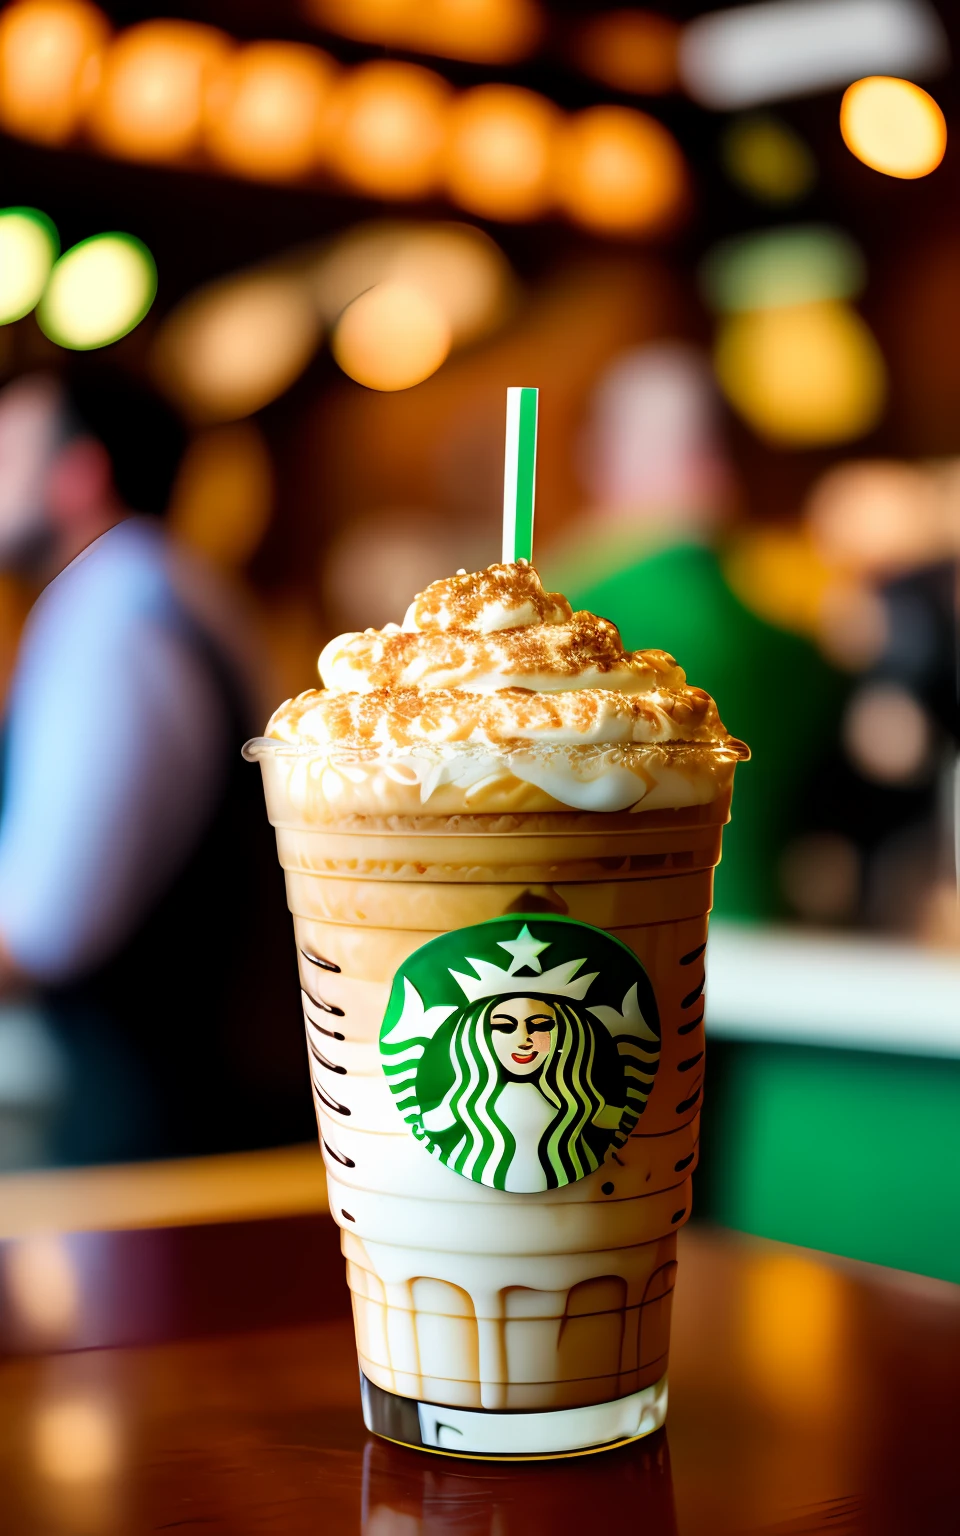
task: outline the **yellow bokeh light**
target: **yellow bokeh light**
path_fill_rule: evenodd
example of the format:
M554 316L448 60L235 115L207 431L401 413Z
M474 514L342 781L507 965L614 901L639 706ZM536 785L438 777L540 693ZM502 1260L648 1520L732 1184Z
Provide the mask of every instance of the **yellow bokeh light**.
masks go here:
M459 205L482 217L510 220L530 219L544 212L552 199L552 164L561 116L552 103L536 93L510 85L489 84L463 93L451 108L445 167L447 190Z
M29 313L39 301L59 250L59 241L55 227L45 215L32 208L11 208L0 211L0 324L7 324Z
M734 121L724 134L721 143L721 155L725 171L735 183L759 201L773 205L788 204L798 200L811 190L817 179L817 165L812 153L804 141L787 123L767 114L751 114Z
M37 311L38 322L45 335L63 347L78 350L93 350L120 339L140 323L153 303L157 285L156 266L148 249L136 238L122 233L105 233L78 243L61 256L54 266Z
M450 88L440 76L418 66L388 62L373 62L359 67L343 78L336 92L329 119L331 138L329 157L332 168L356 188L374 197L417 198L434 191L439 181Z
M318 160L324 112L336 72L331 58L317 49L292 43L266 42L251 44L226 59L210 81L205 98L205 139L210 152L222 165L242 175L281 179L294 178L312 171Z
M359 40L447 57L489 63L508 63L527 56L543 31L542 17L534 0L308 0L307 9L320 25Z
M97 7L82 0L23 0L5 9L0 19L0 126L7 132L51 145L65 142L75 132L99 75L101 54L111 32L106 18Z
M910 81L884 76L871 76L854 83L845 91L840 108L840 126L844 141L853 154L871 168L896 178L915 179L927 175L940 164L946 150L947 130L943 113L934 98Z
M360 295L342 314L332 337L332 350L341 369L357 382L380 392L402 390L424 381L442 365L450 350L452 331L440 306L419 288L394 282L381 284Z
M209 429L196 436L189 446L177 478L167 518L168 525L175 536L215 564L226 569L242 568L253 554L267 528L273 508L274 488L271 460L261 432L251 421Z
M162 387L196 418L210 421L237 419L258 410L284 392L300 374L315 351L320 338L319 316L304 283L293 273L256 272L218 282L188 297L165 322L155 345L153 363Z
M578 113L567 122L561 135L555 184L556 198L574 222L605 233L628 235L658 231L673 222L682 207L686 181L684 161L675 139L662 124L645 114L624 107L597 106Z
M777 626L805 634L817 634L824 595L835 579L835 572L821 557L811 538L801 530L758 526L742 533L733 539L725 553L723 567L729 585L745 605Z
M680 27L677 22L663 15L643 11L617 10L595 17L587 23L577 38L576 62L585 73L618 90L644 95L665 93L677 83L677 62Z
M215 29L190 22L159 20L133 26L116 38L105 59L101 81L90 106L89 128L98 145L111 154L132 159L165 161L184 157L196 147L201 133L204 92L208 82L231 48L230 39Z
M803 447L843 442L863 435L877 424L885 402L886 380L883 359L872 333L857 313L842 303L824 302L732 315L721 324L715 351L715 366L720 385L730 402L758 434L776 444Z

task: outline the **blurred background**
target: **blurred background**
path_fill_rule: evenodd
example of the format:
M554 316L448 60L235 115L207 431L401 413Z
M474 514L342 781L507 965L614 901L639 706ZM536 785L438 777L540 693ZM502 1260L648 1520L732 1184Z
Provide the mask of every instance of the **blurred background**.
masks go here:
M751 749L718 873L707 1026L712 1035L698 1213L746 1230L960 1280L960 909L958 903L958 557L960 557L960 169L947 133L956 115L960 18L944 0L776 0L731 9L683 1L661 9L602 7L596 0L211 0L159 8L134 1L16 0L0 10L0 685L9 694L0 873L0 1167L5 1171L294 1143L312 1134L298 1010L281 937L255 954L254 981L236 976L232 956L247 951L233 917L220 930L199 865L245 816L260 822L258 774L232 778L244 734L254 734L278 700L316 684L316 655L340 630L399 619L416 589L499 557L505 387L541 387L536 563L576 605L612 618L629 646L669 649ZM126 822L78 797L75 823L54 817L47 886L30 884L14 822L31 777L19 740L56 752L57 772L41 776L49 803L124 738L123 700L146 689L161 631L173 647L142 736L171 765L151 800L129 799ZM89 579L85 612L105 636L66 701L50 686L45 722L27 718L94 623L33 600L71 549L125 520L126 554ZM165 1121L146 1086L158 1068L160 1020L181 1014L179 1070L210 1041L191 1103ZM116 914L79 934L83 868L103 888L78 826L102 827L116 874ZM157 926L155 906L188 880L204 950ZM178 754L181 716L222 721L203 762ZM191 970L211 948L228 962L216 994L183 1002ZM233 1070L230 1114L205 1115L223 1045ZM140 821L153 819L174 855L138 843ZM76 444L107 452L100 482ZM132 747L125 773L138 786L148 769ZM119 472L132 453L140 493Z

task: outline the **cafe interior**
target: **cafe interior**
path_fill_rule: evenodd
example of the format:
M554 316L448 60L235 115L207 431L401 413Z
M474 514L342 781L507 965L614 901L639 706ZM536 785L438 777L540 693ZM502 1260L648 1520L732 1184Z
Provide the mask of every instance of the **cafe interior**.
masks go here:
M960 1376L960 172L953 143L960 14L945 0L662 0L195 0L11 0L0 9L0 1271L0 1528L14 1536L133 1536L161 1530L459 1536L586 1529L598 1512L656 1536L951 1531L960 1494L953 1443ZM318 686L317 658L334 636L397 623L429 583L501 560L507 389L538 389L533 560L546 589L616 624L626 649L667 651L746 744L715 882L705 969L706 1066L691 1219L680 1233L667 1427L606 1454L544 1461L427 1456L365 1432L340 1240L318 1139L283 886L256 766L240 756L280 702ZM98 466L123 513L162 513L87 584L88 618L69 621L38 488L56 480L73 531ZM160 611L159 546L192 572L205 625ZM110 1026L102 1029L88 982L123 951ZM178 882L203 825L212 838L190 897ZM158 721L168 689L183 730L167 741ZM210 683L229 652L246 692ZM66 564L120 514L66 544Z

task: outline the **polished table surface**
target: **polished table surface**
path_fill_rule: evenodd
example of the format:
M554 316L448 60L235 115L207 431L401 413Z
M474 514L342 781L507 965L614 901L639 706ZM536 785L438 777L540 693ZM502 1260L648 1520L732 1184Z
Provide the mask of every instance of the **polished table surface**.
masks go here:
M666 1430L627 1448L568 1461L498 1465L429 1455L375 1441L363 1427L348 1302L335 1229L329 1217L314 1214L137 1231L30 1234L0 1244L4 1299L0 1320L0 1531L9 1536L134 1536L154 1532L347 1536L546 1536L547 1531L723 1536L727 1533L950 1533L960 1529L960 1288L715 1231L691 1229L682 1234Z

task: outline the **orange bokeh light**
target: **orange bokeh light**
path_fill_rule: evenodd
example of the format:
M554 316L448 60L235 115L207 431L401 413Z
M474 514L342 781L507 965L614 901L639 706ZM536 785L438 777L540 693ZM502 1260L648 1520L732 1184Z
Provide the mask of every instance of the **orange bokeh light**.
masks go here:
M222 64L232 45L230 40L216 29L188 22L157 19L129 28L116 39L105 59L101 82L91 104L88 127L99 147L115 155L136 160L173 160L189 154L197 145L201 131L205 88L215 69Z
M511 220L531 219L542 213L551 202L553 157L561 116L551 102L533 92L508 85L490 84L465 92L452 106L446 154L446 184L451 197L461 206L482 217Z
M440 56L490 63L512 62L526 56L537 42L542 29L541 15L532 0L417 0L412 9L416 19L412 45Z
M677 82L677 62L680 25L667 17L644 11L619 10L589 20L576 39L575 60L585 73L618 90L640 94L660 94L672 90Z
M942 161L946 149L947 130L943 112L931 96L910 81L886 76L871 76L856 82L847 89L841 102L840 125L844 141L853 154L871 168L899 179L915 179L931 173Z
M356 188L372 196L388 198L418 198L432 192L438 185L451 89L441 77L416 65L378 61L360 66L344 77L335 92L329 119L329 161L334 171Z
M686 175L682 153L669 131L654 118L625 107L597 106L576 114L565 125L560 140L555 187L558 202L575 222L607 234L631 235L659 231L677 219L685 197Z
M542 18L535 0L307 0L307 10L321 26L363 41L446 57L489 63L510 63L528 55L542 32Z
M282 42L256 42L227 57L210 81L204 101L205 143L219 163L239 174L267 178L288 179L306 174L317 164L324 115L337 69L328 55L308 46Z
M411 388L433 374L447 358L451 343L451 328L440 306L425 292L416 287L390 282L373 286L348 305L338 321L331 340L332 353L342 370L351 378L368 388L388 392Z
M101 54L111 32L106 18L98 8L81 0L24 0L6 9L0 17L0 125L6 132L48 144L62 144L76 131L90 95L98 82Z

